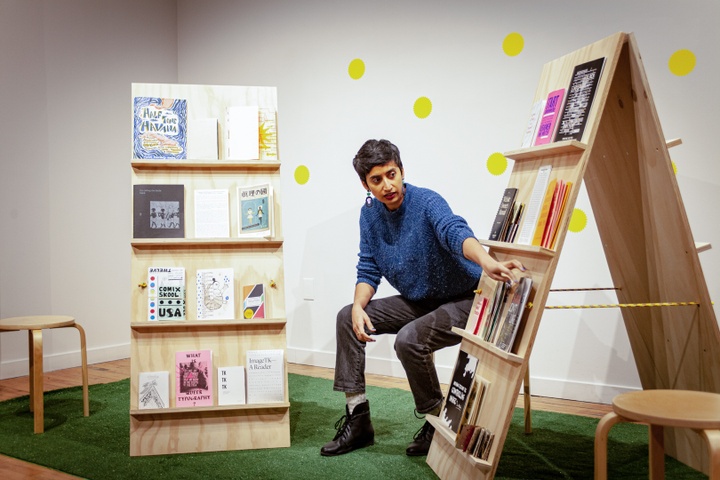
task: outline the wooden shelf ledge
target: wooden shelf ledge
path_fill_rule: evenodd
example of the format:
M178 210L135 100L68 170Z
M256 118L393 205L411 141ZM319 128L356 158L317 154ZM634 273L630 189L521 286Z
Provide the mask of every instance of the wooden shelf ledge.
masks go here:
M529 254L550 258L554 257L557 253L553 250L538 246L527 245L523 245L515 243L502 242L487 240L478 240L482 245L495 250L510 252Z
M430 415L426 415L426 420L435 428L436 434L439 433L439 441L445 441L451 444L455 449L456 434L451 430L436 416ZM482 460L458 449L458 453L464 456L468 462L470 462L474 467L479 469L484 472L489 472L492 468L492 464L486 460ZM438 438L437 436L433 438Z
M503 155L507 158L517 161L530 160L534 160L553 156L577 153L582 153L588 148L586 144L573 140L555 142L543 145L505 152Z
M232 247L255 247L276 248L283 245L283 238L266 238L262 237L260 238L151 238L147 239L133 238L130 243L133 248L139 249L163 247L170 248L192 248L196 247L209 248Z
M257 327L283 327L286 323L286 318L272 318L268 319L256 319L250 320L242 319L217 321L203 320L167 321L155 321L131 322L131 330L150 330L154 331L165 330L198 330L209 329L213 330L224 329L239 329Z
M132 160L131 165L134 170L171 170L175 171L179 169L203 169L243 171L266 170L273 171L280 169L281 163L277 161L272 162L250 161L205 160Z
M171 408L159 409L130 409L130 415L136 417L151 416L155 417L160 416L166 416L181 415L186 417L189 414L195 414L200 417L205 414L216 415L231 412L252 412L259 411L266 412L274 410L287 410L290 406L290 402L278 402L276 403L248 404L215 406Z
M495 345L484 340L480 337L457 327L452 327L452 331L482 349L490 353L511 363L521 365L524 361L523 357L512 353L506 352L496 347Z

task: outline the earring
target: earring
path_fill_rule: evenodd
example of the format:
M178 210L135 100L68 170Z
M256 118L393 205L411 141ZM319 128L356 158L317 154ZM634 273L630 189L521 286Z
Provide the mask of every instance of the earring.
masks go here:
M372 202L371 193L368 189L367 194L365 201L365 205L366 207L370 207L372 206Z

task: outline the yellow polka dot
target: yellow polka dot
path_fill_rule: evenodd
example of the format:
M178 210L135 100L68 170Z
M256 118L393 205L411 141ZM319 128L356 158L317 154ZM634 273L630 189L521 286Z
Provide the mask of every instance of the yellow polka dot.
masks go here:
M572 214L568 229L572 232L577 233L585 229L587 225L587 216L583 210L575 208Z
M673 171L676 176L678 171L677 167L677 164L673 161L671 161L671 163L673 170Z
M306 184L309 180L310 174L309 170L305 165L300 165L295 169L294 176L295 180L298 184L302 185Z
M515 56L521 53L524 47L524 40L523 36L516 32L514 32L507 35L504 39L502 45L503 50L506 55L511 56Z
M359 79L364 75L365 71L365 65L362 59L356 58L351 61L348 67L348 73L351 78L355 80Z
M678 76L683 76L692 72L696 64L696 57L692 51L685 49L681 49L672 54L668 62L668 66L671 72L672 73Z
M432 110L432 102L426 97L419 97L414 104L413 110L415 115L419 118L423 119L429 116Z
M493 175L499 176L505 172L507 168L508 164L506 157L500 153L496 152L488 156L487 165L488 171Z
M248 308L244 310L244 317L247 319L251 319L253 315L254 312L249 308Z

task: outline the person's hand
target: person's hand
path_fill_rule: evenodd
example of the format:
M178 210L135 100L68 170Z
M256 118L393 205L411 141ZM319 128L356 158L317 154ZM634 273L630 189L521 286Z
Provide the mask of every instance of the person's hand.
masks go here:
M363 342L374 342L375 340L366 333L365 326L369 331L374 332L375 330L371 321L364 309L358 306L353 306L352 311L353 332L354 332L357 339Z
M482 266L484 272L493 280L504 282L510 281L511 282L517 282L518 280L513 270L525 271L525 268L520 261L515 259L501 262L496 261L490 257L485 263L487 264Z

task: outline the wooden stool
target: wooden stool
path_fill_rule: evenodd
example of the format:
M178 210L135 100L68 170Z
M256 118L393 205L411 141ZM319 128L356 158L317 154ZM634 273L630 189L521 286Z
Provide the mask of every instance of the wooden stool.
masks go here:
M649 470L651 479L663 479L665 474L664 453L664 440L663 427L693 428L707 442L709 453L709 479L720 480L720 394L696 391L676 390L643 390L618 395L613 400L613 411L605 415L600 421L596 429L595 440L595 480L603 480L607 479L607 443L609 431L615 424L623 422L637 422L649 425Z
M85 332L81 326L75 322L73 316L47 315L45 316L29 316L0 319L0 331L12 331L27 330L29 339L29 375L30 411L34 413L34 433L43 433L44 429L43 376L43 353L42 330L69 327L74 327L79 331L81 344L83 394L83 416L89 416L88 376Z

